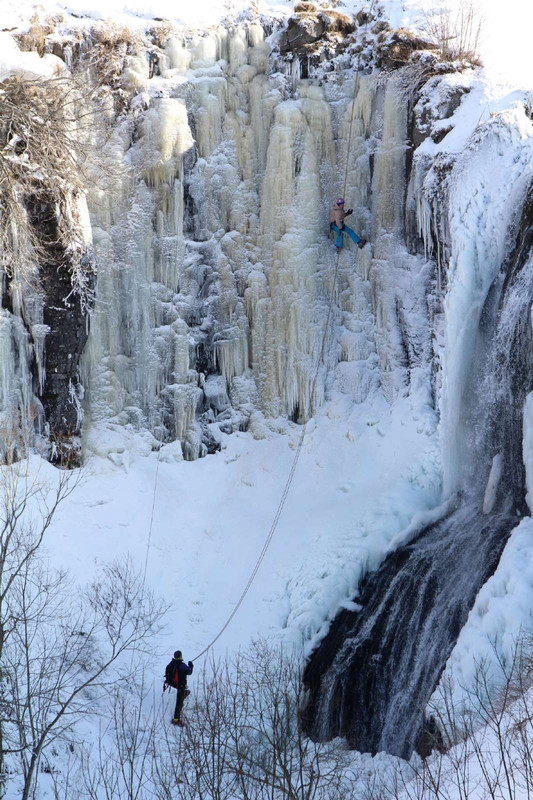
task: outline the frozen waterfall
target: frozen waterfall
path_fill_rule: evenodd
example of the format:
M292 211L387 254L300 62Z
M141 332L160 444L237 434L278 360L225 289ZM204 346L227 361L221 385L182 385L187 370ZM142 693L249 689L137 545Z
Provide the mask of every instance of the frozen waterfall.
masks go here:
M376 349L369 325L373 315L368 254L342 254L340 284L325 355L314 397L310 394L332 287L333 248L326 235L329 206L341 186L346 157L346 133L352 114L353 79L343 86L339 80L322 87L309 79L293 84L272 73L262 27L255 25L214 33L187 43L171 38L160 61L160 74L146 84L154 84L148 109L138 109L117 128L112 144L114 156L124 168L111 193L89 193L96 257L99 265L96 307L82 366L86 395L86 430L112 425L151 430L159 440L180 439L186 458L195 458L216 447L220 432L246 427L251 410L304 422L323 403L328 371L340 360L363 363L354 395L360 400L377 387L375 370L363 368ZM355 205L357 229L369 232L371 217L365 209L371 188L370 159L379 124L371 115L378 85L371 77L362 79L353 112L355 132L348 173L351 201ZM214 405L206 385L220 375L227 385L222 405ZM90 433L89 445L99 447L99 437Z

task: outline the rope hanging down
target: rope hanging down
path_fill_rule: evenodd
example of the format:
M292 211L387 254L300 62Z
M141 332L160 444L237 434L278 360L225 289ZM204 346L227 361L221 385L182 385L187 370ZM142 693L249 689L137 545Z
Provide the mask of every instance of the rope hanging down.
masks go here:
M223 634L233 619L243 602L264 559L272 539L276 531L294 476L303 446L306 432L307 420L303 425L291 467L283 492L261 552L246 584L237 602L228 618L217 634L210 642L192 661L196 661L208 652ZM311 403L314 396L321 364L324 358L325 347L337 284L340 255L340 248L337 253L329 305L318 359L311 390ZM355 104L360 82L360 67L362 50L358 55L354 87L344 176L343 191L343 197L346 192L350 150L351 146ZM152 508L145 563L143 585L146 573L154 517L154 513L159 467L159 453L155 479ZM366 28L375 0L371 1L366 22Z

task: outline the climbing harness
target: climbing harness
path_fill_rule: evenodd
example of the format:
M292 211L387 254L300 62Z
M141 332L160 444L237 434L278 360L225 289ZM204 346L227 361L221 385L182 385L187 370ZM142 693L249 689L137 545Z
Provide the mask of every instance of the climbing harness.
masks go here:
M227 629L243 602L266 555L268 549L278 525L294 476L304 443L307 421L303 424L289 474L284 489L262 549L248 580L240 596L231 613L217 634L202 651L190 661L195 662L209 651ZM310 396L312 402L316 389L320 368L323 361L326 341L333 308L333 303L337 285L340 256L340 248L337 253L329 305L319 354ZM345 169L342 196L346 195L349 159L352 138L355 103L360 81L361 50L358 56L353 95ZM145 563L143 585L145 580L154 515L159 465L159 452L155 478L152 509ZM371 1L365 25L366 29L375 1Z

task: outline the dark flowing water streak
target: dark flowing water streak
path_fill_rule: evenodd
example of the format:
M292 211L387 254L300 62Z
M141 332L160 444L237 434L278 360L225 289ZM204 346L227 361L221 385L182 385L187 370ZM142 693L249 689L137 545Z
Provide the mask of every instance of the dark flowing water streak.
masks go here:
M357 599L364 607L360 613L342 611L333 622L328 634L309 660L305 678L312 697L308 710L311 732L316 739L326 740L342 734L355 749L376 753L382 750L408 758L415 747L424 721L424 710L480 587L495 569L509 532L517 522L509 514L481 515L477 506L463 505L448 517L425 531L411 544L392 553L377 572L370 576Z

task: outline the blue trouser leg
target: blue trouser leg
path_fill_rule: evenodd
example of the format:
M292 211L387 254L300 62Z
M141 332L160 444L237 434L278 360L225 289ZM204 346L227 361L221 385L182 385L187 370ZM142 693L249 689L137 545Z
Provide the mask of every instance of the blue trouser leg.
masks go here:
M360 243L361 239L351 228L345 225L344 226L344 230L350 237L355 243Z
M343 244L343 236L341 231L334 222L333 224L332 222L332 228L337 234L335 246L339 248L342 248Z

